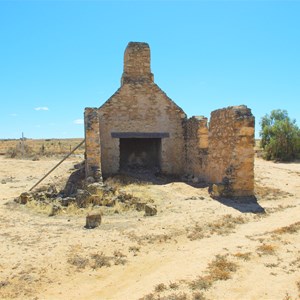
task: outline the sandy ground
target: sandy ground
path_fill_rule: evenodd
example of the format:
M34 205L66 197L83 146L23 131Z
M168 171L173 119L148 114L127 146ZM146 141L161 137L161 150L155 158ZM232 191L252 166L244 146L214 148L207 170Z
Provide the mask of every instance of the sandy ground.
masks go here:
M300 167L300 163L278 164L257 159L255 164L257 203L239 203L232 201L217 201L210 198L206 188L198 188L181 182L141 185L133 184L125 187L126 191L156 204L159 213L153 217L144 217L142 212L132 210L115 214L104 214L101 226L92 230L84 229L85 219L84 214L74 215L62 214L51 218L29 206L15 204L12 199L28 189L51 168L56 164L57 160L28 161L0 158L0 299L149 299L279 299L300 299L300 233ZM66 177L72 172L72 167L79 159L73 158L63 163L45 182L62 186ZM221 266L223 273L211 265L219 256L232 265L225 276L226 264ZM200 280L209 281L210 285L200 284Z

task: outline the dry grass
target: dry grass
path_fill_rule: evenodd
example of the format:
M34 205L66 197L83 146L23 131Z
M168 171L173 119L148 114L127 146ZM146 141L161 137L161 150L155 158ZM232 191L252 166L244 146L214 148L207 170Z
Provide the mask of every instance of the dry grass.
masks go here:
M118 265L125 265L127 262L126 255L125 255L120 251L115 251L113 256L106 256L103 252L97 253L93 253L88 256L83 256L82 254L78 254L79 249L76 250L72 252L71 252L70 256L67 261L68 263L77 268L77 270L85 269L88 266L94 270L104 267L110 267L113 265L111 264Z
M207 290L212 286L213 282L212 278L209 276L199 276L197 279L191 282L190 283L189 285L192 290Z
M275 253L276 247L274 245L268 244L265 244L258 246L256 249L260 256L263 255L274 255Z
M241 259L245 261L249 261L250 260L252 255L251 252L246 252L244 253L238 252L234 254L233 255L233 256L239 259Z
M231 273L235 272L237 269L237 264L233 262L229 261L225 255L217 255L215 259L209 264L208 269L209 275L213 281L222 280L227 280L231 278Z
M138 299L141 300L187 300L189 299L187 294L182 292L180 293L172 293L168 295L164 296L159 295L159 294L157 295L153 293L151 293L141 298ZM199 300L203 300L205 299L201 299ZM196 298L194 299L196 300Z
M155 290L156 293L162 292L166 290L167 290L167 286L163 283L159 283L161 284L156 285L154 290Z
M280 190L280 189L262 186L256 183L255 186L255 195L259 198L265 200L276 200L293 196L293 194Z
M295 222L297 223L291 224L291 225L280 228L277 229L272 232L272 233L277 234L293 234L297 233L300 229L300 222Z
M233 262L228 260L227 256L223 255L217 255L213 261L209 264L207 269L206 271L207 275L205 276L200 276L195 280L189 283L189 287L193 290L207 290L212 286L214 282L221 280L227 280L231 278L231 274L235 272L237 269L237 264Z
M247 219L241 216L235 217L229 214L222 216L219 220L215 220L217 221L211 223L205 224L201 227L197 222L193 228L189 228L187 229L188 233L187 237L191 240L196 240L208 237L214 234L219 235L227 235L233 232L237 225L243 224L243 223L247 222Z
M172 240L173 234L174 233L162 234L150 234L140 235L136 235L135 232L129 232L127 235L129 238L131 240L138 243L140 245L150 244L159 243L165 243ZM174 235L176 234L175 232Z
M83 269L89 265L89 259L85 257L81 256L77 254L75 254L68 258L67 262L73 266L74 266L78 269Z
M179 284L175 282L170 282L169 284L169 288L173 290L175 290L179 288Z
M196 292L192 295L192 299L195 300L205 300L206 299L204 295L202 295L204 294L200 292Z
M93 261L91 265L92 269L96 269L104 267L110 267L111 265L111 261L112 257L105 256L102 251L101 253L96 253L91 255L91 257Z
M113 256L114 254L114 264L117 265L125 265L127 263L127 259L125 258L128 257L121 252L122 251L116 250L118 251L114 251Z

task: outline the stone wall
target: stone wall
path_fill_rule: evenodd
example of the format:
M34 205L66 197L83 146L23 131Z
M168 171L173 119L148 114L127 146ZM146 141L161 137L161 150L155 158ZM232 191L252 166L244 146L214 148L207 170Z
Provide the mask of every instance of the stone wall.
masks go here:
M186 116L182 109L175 104L153 81L153 76L150 69L150 49L148 45L144 43L129 43L124 54L124 69L121 88L99 108L102 170L104 175L109 175L119 171L120 155L119 139L111 135L115 132L152 133L168 133L168 137L163 137L161 141L161 170L163 173L181 175L184 171L184 131L183 124L186 120Z
M152 83L136 84L125 84L99 109L102 163L102 170L105 175L109 175L118 171L120 158L119 139L111 136L113 132L159 133L169 133L169 137L162 138L161 145L161 172L168 174L174 174L181 175L184 171L184 154L183 123L186 117L183 111L176 105L160 90L158 86Z
M216 196L252 196L254 192L254 117L249 109L245 106L236 106L214 111L211 114L209 130L209 151L208 168L207 172L209 181L216 184L215 191Z
M100 134L98 108L86 108L84 113L85 127L85 158L86 162L85 167L86 177L92 177L98 181L102 181L101 160Z
M208 143L208 135L207 118L203 117L193 117L188 119L186 123L185 144L186 142L186 167L185 172L194 176L203 181L207 181L206 171L207 165Z

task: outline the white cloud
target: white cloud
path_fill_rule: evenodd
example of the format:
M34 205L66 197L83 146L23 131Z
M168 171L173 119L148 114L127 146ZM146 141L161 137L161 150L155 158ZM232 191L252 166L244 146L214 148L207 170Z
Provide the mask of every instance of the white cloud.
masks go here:
M33 109L37 111L44 110L42 111L47 111L50 109L47 107L37 107Z
M82 119L77 119L73 121L74 124L78 124L79 125L84 124L84 120Z

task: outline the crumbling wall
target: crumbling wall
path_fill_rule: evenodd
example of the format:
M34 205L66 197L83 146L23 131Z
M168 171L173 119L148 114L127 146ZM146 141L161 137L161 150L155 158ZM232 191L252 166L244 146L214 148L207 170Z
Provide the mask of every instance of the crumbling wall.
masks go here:
M254 117L249 109L245 106L236 106L214 111L211 114L209 130L209 146L208 175L209 181L216 184L213 188L213 193L217 196L252 196L254 192Z
M207 181L206 170L207 165L208 143L208 135L207 118L203 117L193 117L188 119L186 123L186 131L185 135L186 145L186 173L193 175L197 178L202 181Z
M93 177L97 181L102 181L101 162L101 155L100 134L99 121L98 108L85 108L84 118L85 124L85 168L86 178Z

